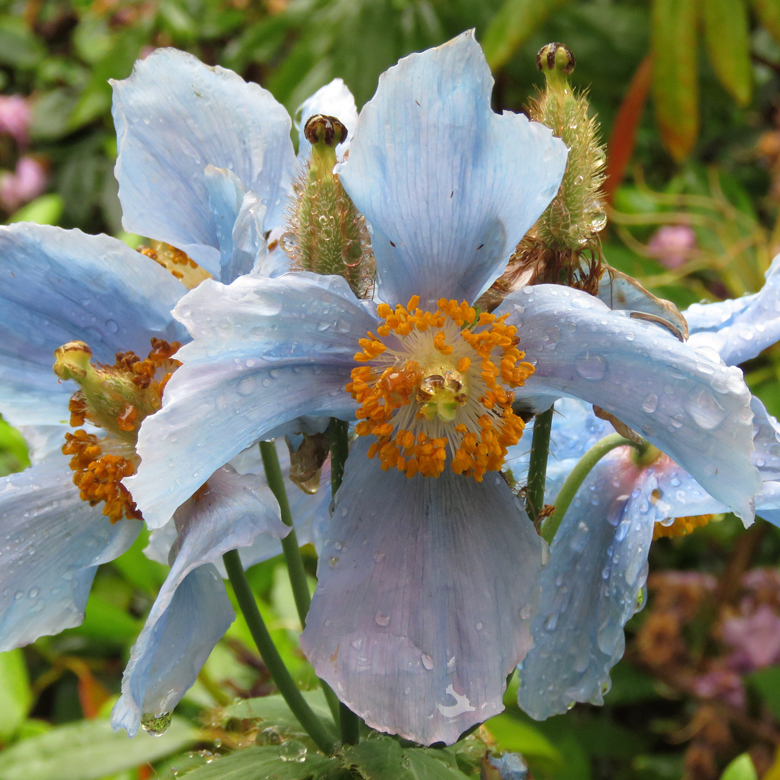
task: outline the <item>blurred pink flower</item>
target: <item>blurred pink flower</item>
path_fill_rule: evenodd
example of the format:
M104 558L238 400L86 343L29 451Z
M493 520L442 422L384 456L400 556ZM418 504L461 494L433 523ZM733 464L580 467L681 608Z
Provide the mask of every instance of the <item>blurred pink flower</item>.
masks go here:
M8 213L14 212L21 206L43 193L48 183L48 178L45 170L41 164L33 158L28 156L23 156L17 161L15 173L5 172L0 175L0 207Z
M677 268L686 262L690 254L696 247L696 237L694 232L690 227L682 225L666 225L659 228L652 236L648 244L649 253L658 260L661 264L670 269Z
M715 669L694 679L693 686L697 696L708 699L720 699L739 709L746 709L746 693L740 676L734 672L723 669Z
M29 141L28 133L31 119L30 109L25 99L17 94L10 96L0 96L0 134L10 134L20 146L26 146Z
M751 616L729 618L724 621L721 631L724 641L730 645L734 651L728 662L731 667L745 673L780 662L780 618L772 608L767 605L761 605Z

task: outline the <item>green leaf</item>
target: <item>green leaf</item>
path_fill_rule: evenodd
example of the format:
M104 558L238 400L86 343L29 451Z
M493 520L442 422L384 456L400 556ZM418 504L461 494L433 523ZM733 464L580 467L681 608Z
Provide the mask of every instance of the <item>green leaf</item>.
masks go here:
M489 65L494 71L504 66L514 53L546 19L550 13L565 5L570 0L506 0L493 19L482 41L482 46Z
M268 696L237 701L223 710L224 715L231 718L244 719L256 719L262 721L265 726L278 728L285 732L300 733L302 728L281 695L277 694ZM314 690L301 692L304 698L315 713L330 726L335 728L329 708L322 690Z
M653 0L652 19L652 48L654 60L653 89L656 117L663 144L675 160L680 161L688 155L696 141L699 131L699 112L696 19L697 0Z
M747 677L748 682L760 695L776 719L780 719L780 666L772 666L754 672Z
M22 207L9 217L8 223L21 222L32 222L43 225L57 225L62 217L64 206L63 198L59 194L51 193L36 198Z
M530 724L520 720L509 713L504 713L492 718L485 723L484 727L494 738L500 750L506 752L518 752L529 758L543 759L557 766L562 765L563 759L560 753L552 743L535 727Z
M283 760L279 750L284 751L284 745L272 746L252 747L234 752L207 765L186 774L187 780L258 780L263 777L272 780L315 780L338 768L338 760L315 753L305 755L304 761Z
M768 31L777 42L780 42L780 0L752 0L752 5L761 23Z
M703 10L705 39L711 64L720 82L741 106L745 106L750 102L752 91L752 68L750 58L749 26L745 0L707 0L702 5Z
M33 700L26 665L22 651L18 649L0 654L0 741L6 741L15 734L25 719Z
M457 767L457 761L454 755L448 751L422 748L404 748L396 741L388 737L379 737L374 739L370 739L346 750L344 756L345 765L357 770L365 780L462 780L466 777Z
M46 51L44 44L20 18L2 15L0 19L0 64L23 69L34 68L44 58Z
M732 761L726 768L721 776L721 780L758 780L758 776L755 767L749 754L744 753Z
M132 643L140 632L142 625L141 621L135 619L115 605L93 592L90 595L87 603L84 621L78 626L63 632L62 636L83 636L93 640L101 640L112 645Z
M198 732L184 720L174 719L170 728L161 737L153 738L143 732L133 739L129 739L124 731L116 735L107 720L84 721L55 728L39 736L29 738L3 750L0 754L0 779L5 780L95 780L152 761L180 750L200 739Z
M58 88L33 99L30 133L34 140L55 140L63 137L71 131L67 127L68 119L78 101L77 93L72 88Z

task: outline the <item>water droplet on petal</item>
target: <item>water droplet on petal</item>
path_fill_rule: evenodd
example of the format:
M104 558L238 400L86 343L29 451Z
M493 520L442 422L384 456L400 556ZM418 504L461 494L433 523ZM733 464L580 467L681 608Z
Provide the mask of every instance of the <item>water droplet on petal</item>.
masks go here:
M112 319L108 319L105 323L106 328L112 333L116 333L120 330L117 322Z
M434 667L434 661L432 657L426 653L422 653L421 658L422 664L425 669L431 671Z
M654 394L649 394L645 399L642 405L642 408L646 413L651 414L655 412L658 406L658 396Z
M151 735L157 737L161 736L166 732L170 725L172 720L172 713L166 712L158 715L151 713L144 714L141 719L141 725L144 730Z
M574 362L575 369L580 376L586 380L597 381L602 380L606 375L608 366L606 360L600 355L588 352L584 352L577 357Z
M385 627L390 624L390 615L383 615L381 610L378 610L375 617L375 622L380 626Z

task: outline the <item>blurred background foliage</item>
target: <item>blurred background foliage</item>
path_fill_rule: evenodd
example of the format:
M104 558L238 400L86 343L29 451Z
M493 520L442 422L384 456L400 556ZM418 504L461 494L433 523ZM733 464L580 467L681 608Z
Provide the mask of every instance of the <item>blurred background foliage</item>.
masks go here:
M572 84L588 92L608 146L609 225L602 245L606 260L682 307L701 299L717 300L757 290L780 243L780 0L355 0L0 0L0 221L30 220L139 240L123 232L113 166L116 153L108 79L129 76L133 62L158 46L176 46L264 85L292 111L315 89L337 76L344 78L360 105L371 97L380 73L404 55L442 42L474 26L496 76L495 109L521 110L540 84L534 53L549 40L566 42L578 56ZM536 724L523 715L507 692L507 712L486 724L485 738L525 755L535 778L554 780L780 779L780 531L760 520L747 532L729 515L686 538L658 540L652 549L648 606L629 623L626 656L614 670L613 686L602 709L578 705L569 714ZM105 718L118 692L123 666L166 571L143 556L144 538L119 560L100 568L82 626L0 657L0 780L139 780L177 777L239 745L268 744L295 727L278 702L240 616L213 654L197 684L179 707L172 728L161 738L114 736ZM251 584L288 664L303 686L313 687L313 673L297 647L298 620L282 564L276 559L250 569ZM749 383L774 414L780 414L780 346L743 365ZM0 475L28 465L24 438L0 420ZM305 551L312 579L316 564L313 550Z

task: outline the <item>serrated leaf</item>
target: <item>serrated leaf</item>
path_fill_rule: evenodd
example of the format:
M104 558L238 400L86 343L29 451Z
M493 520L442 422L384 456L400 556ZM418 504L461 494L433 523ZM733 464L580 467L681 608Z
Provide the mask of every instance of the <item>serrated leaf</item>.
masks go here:
M501 751L522 753L525 757L544 760L558 766L563 766L563 759L560 753L552 743L534 726L521 720L509 713L505 712L488 720L483 727L492 735Z
M5 780L98 780L106 776L147 763L180 750L198 740L199 734L191 725L181 719L174 719L169 729L162 736L155 738L143 733L129 740L125 732L115 734L107 720L90 720L58 727L36 737L32 737L5 749L0 754L0 779Z
M302 727L280 694L243 700L230 705L223 710L224 715L231 718L244 719L255 719L263 722L265 727L275 727L286 732L301 733ZM331 713L322 690L314 690L301 692L304 698L316 715L322 719L329 726L335 729Z
M721 780L758 780L758 776L755 767L749 754L744 753L732 761L726 768L721 776Z
M506 0L489 25L482 42L482 46L489 65L494 71L502 67L514 53L546 19L550 13L565 5L569 0Z
M657 121L664 146L675 160L680 161L687 156L695 144L699 131L699 112L696 18L696 0L653 0L652 19L652 49L654 61L653 94Z
M280 755L280 746L261 746L239 750L191 772L186 775L187 780L263 780L316 780L339 767L338 760L315 753L306 755L303 761L284 761Z
M457 767L457 761L454 755L448 751L422 748L404 748L396 741L387 737L378 737L361 743L344 751L344 761L347 766L358 771L365 780L463 780L466 776Z
M22 651L18 649L0 654L0 741L6 741L15 734L26 717L32 702L32 697L26 665Z
M778 42L780 42L780 0L752 0L752 5L761 23L773 37Z
M752 94L752 69L750 58L749 26L745 0L707 0L702 5L704 20L705 39L710 61L719 80L724 87L741 106L749 104Z

